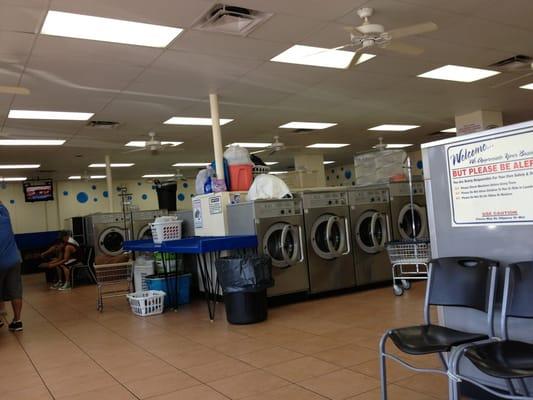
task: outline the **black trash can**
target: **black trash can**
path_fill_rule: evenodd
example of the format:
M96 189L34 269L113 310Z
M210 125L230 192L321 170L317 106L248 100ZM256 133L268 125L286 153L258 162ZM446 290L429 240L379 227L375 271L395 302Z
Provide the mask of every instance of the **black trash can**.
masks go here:
M229 257L223 257L216 261L217 275L223 289L227 320L233 324L248 324L260 322L266 320L268 315L267 294L267 288L273 286L271 258L264 256L248 256L239 258Z

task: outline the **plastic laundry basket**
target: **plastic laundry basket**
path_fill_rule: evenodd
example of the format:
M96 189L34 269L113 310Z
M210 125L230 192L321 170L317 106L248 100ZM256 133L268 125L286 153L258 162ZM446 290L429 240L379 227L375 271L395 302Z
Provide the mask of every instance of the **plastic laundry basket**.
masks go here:
M164 300L166 293L162 291L148 290L150 291L144 291L132 293L127 295L132 311L135 315L144 316L148 316L160 314L164 311Z

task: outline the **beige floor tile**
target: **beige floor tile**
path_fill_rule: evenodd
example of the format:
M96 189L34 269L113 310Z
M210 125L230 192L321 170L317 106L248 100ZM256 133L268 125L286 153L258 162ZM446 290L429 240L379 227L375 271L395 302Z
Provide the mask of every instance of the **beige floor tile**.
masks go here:
M46 384L52 393L54 397L59 398L73 395L89 391L100 389L117 385L117 382L110 375L103 371L97 371L79 375L73 375L67 374L64 379L49 381L45 380Z
M289 382L264 371L258 370L250 372L210 383L210 386L219 392L232 399L240 399L246 397L254 396L280 388L289 385Z
M342 367L348 367L362 363L373 359L377 359L378 355L377 351L373 351L356 345L347 345L345 346L338 347L314 354L315 357Z
M304 356L300 353L298 353L284 348L278 347L272 347L268 348L254 352L238 356L239 359L243 361L256 367L261 368L302 357Z
M291 350L305 354L311 355L323 351L337 347L343 344L335 340L319 336L315 336L310 338L302 338L301 340L297 340L286 342L281 344L281 346Z
M52 396L43 384L40 385L35 385L30 388L20 389L22 390L10 391L9 394L8 399L11 400L53 400ZM2 390L3 394L7 393Z
M159 396L153 397L149 400L227 400L227 397L205 385L200 385L174 392Z
M204 364L184 369L185 372L202 382L206 383L241 374L255 369L255 368L243 362L229 358L207 364Z
M62 397L57 398L63 400L136 400L137 398L129 391L122 386L116 385L117 386L107 387L102 389L98 389L93 391L89 391L70 396Z
M389 385L388 392L388 396L389 400L434 400L434 398L430 396L420 393L404 388L394 385ZM381 389L376 389L348 399L349 400L381 400Z
M292 382L297 382L318 376L324 375L330 372L340 369L338 366L310 356L306 356L301 358L269 366L264 369L269 372Z
M298 384L316 393L334 400L340 400L366 392L379 387L379 381L365 375L356 373L350 370L342 369L328 374L303 381Z
M201 365L209 364L218 361L226 360L229 358L221 353L205 347L191 351L177 354L162 355L161 357L166 361L174 366L179 369L185 369Z
M404 367L398 363L391 360L387 360L386 368L387 372L387 379L389 383L392 383L415 375L418 373ZM373 377L380 380L380 366L378 356L373 359L360 364L355 365L349 368L354 371L360 373Z
M422 374L418 374L408 378L395 382L396 385L443 400L448 399L448 380L446 376L435 374L424 373Z
M123 384L139 398L144 399L155 396L172 392L194 386L200 384L200 382L180 371L176 371L166 374L154 376L145 379L129 381Z
M152 360L121 367L110 368L109 373L120 382L127 382L137 380L142 380L153 376L167 374L175 371L176 368L161 360L155 358Z
M245 399L247 400L326 400L326 398L298 386L294 385L289 385L272 391L257 395L254 395Z
M215 345L214 349L220 352L233 357L257 351L267 348L272 347L272 344L266 341L254 338L245 338L247 339L240 340L236 342L230 342L222 344Z

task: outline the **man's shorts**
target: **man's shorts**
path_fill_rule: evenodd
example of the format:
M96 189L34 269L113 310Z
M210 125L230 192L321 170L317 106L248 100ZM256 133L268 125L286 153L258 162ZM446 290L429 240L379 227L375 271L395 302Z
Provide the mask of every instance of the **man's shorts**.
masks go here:
M0 269L0 300L7 301L18 299L22 299L22 288L21 271L21 267L20 263L18 263L11 268L5 269Z

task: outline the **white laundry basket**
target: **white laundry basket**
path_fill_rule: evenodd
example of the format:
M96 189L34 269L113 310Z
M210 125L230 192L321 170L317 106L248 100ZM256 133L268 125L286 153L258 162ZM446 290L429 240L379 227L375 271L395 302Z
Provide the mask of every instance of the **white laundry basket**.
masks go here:
M132 311L135 315L142 316L150 316L160 314L163 312L164 306L164 300L166 293L162 291L152 290L148 291L144 291L132 293L127 295Z
M160 244L164 241L175 240L181 239L182 235L182 220L178 220L160 221L156 220L154 223L150 224L152 234L153 242L156 244Z

